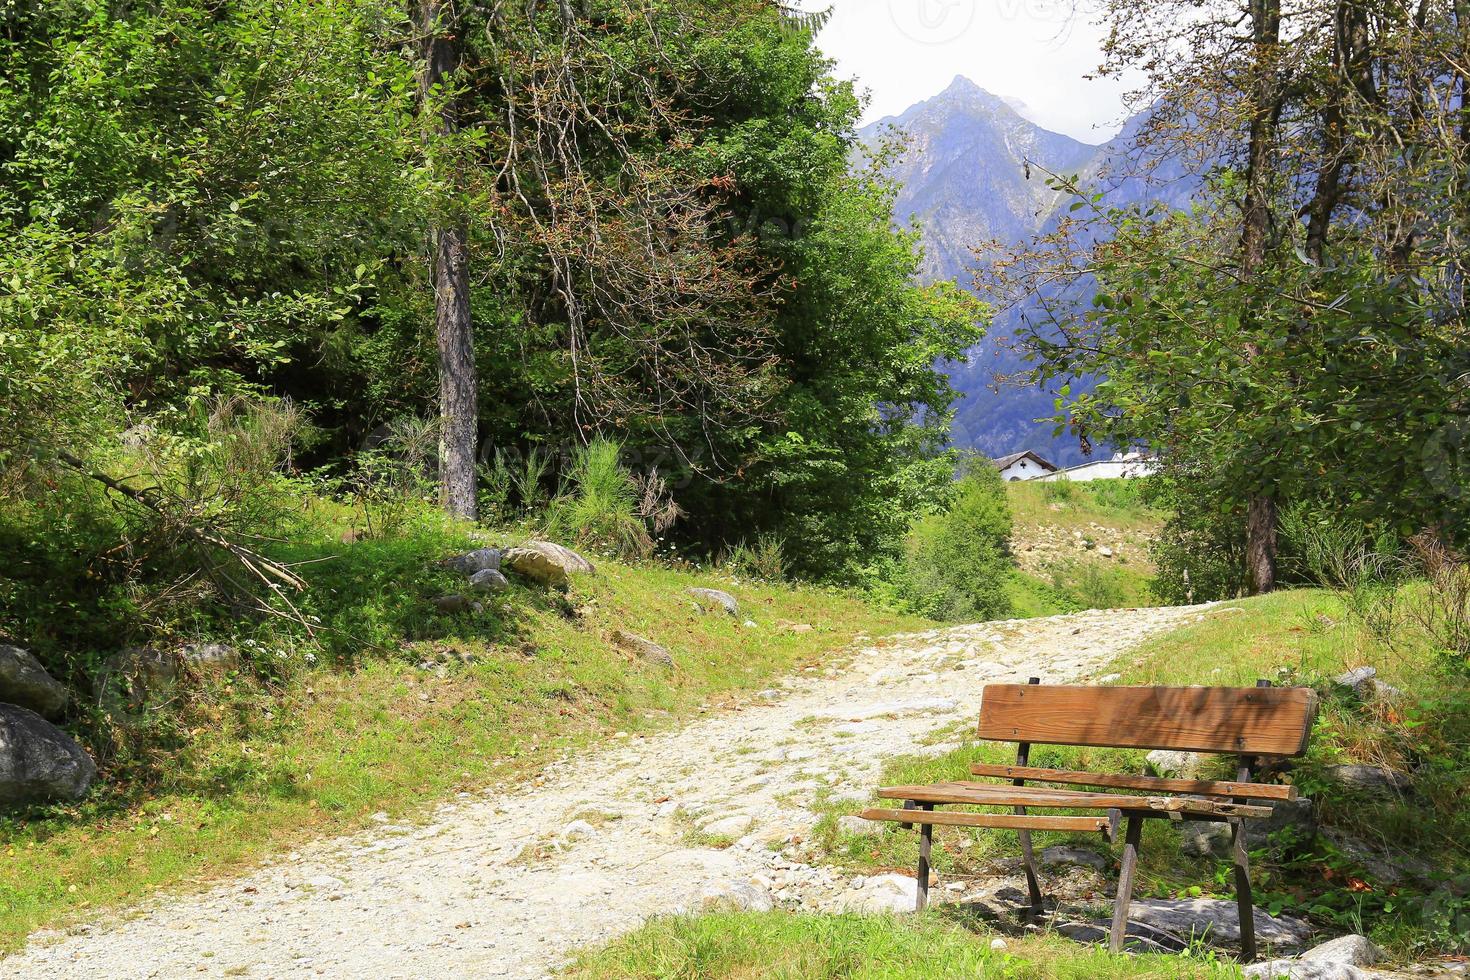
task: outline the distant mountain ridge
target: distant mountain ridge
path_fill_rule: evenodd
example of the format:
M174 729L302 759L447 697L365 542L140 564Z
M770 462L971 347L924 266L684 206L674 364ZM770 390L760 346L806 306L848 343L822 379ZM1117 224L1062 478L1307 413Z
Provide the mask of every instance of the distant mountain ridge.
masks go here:
M1020 100L991 93L960 75L940 94L862 128L859 139L870 150L896 130L906 137L906 150L886 171L902 186L894 206L894 219L903 225L915 218L920 224L925 255L921 272L926 281L952 280L970 289L976 264L975 250L993 244L1018 245L1053 225L1069 198L1048 186L1046 172L1080 175L1086 183L1115 172L1128 173L1124 155L1130 153L1139 119L1130 120L1117 137L1103 144L1089 144L1039 126L1016 110ZM1035 307L1024 305L998 314L986 339L971 352L969 364L951 366L951 380L965 396L959 403L952 435L955 444L994 457L1026 449L1036 450L1062 466L1083 459L1075 438L1053 436L1051 424L1034 421L1054 413L1054 396L1046 391L1008 386L999 392L992 390L995 376L1013 374L1025 366L1006 344L1024 316ZM1198 181L1167 167L1157 182L1133 178L1109 180L1108 203L1127 203L1159 198L1180 206L1188 201Z

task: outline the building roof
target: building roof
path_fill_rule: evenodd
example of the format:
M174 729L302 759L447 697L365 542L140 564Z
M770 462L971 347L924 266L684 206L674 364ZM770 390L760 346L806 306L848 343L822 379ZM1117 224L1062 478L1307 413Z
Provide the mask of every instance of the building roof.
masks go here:
M1055 471L1059 469L1053 464L1029 449L997 458L991 461L997 470L1004 470L1023 458L1030 458L1047 471Z

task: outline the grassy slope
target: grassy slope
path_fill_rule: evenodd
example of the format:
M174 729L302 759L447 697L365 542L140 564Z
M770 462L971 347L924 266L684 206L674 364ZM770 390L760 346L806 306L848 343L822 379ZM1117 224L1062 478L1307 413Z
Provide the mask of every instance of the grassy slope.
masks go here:
M922 920L869 917L726 917L658 922L584 961L573 975L586 978L708 976L819 978L842 976L840 959L786 952L834 936L838 952L855 948L874 963L914 963L913 972L876 970L870 976L1233 976L1215 964L1174 958L1116 960L1048 936L1009 943L1009 959L989 957L987 928L962 929L938 910ZM1244 601L1214 612L1195 624L1147 643L1118 661L1119 684L1248 685L1263 677L1282 683L1315 683L1367 662L1412 698L1435 699L1458 682L1432 669L1426 648L1411 637L1391 648L1353 625L1337 597L1305 589ZM1308 757L1293 777L1317 801L1324 823L1359 835L1386 837L1430 857L1445 871L1465 870L1470 830L1462 811L1463 775L1417 776L1418 801L1403 803L1354 797L1319 777L1323 764L1357 760L1402 765L1405 742L1456 737L1453 728L1420 735L1392 715L1381 717L1349 695L1326 698ZM1453 937L1431 936L1391 914L1383 903L1411 904L1366 871L1346 864L1328 848L1289 870L1263 862L1256 867L1263 901L1299 915L1309 904L1318 919L1366 932L1402 956L1451 947ZM835 817L875 803L869 800L829 799L820 804L827 814L813 835L829 860L861 874L914 866L917 835L892 827L857 835L838 834ZM1163 821L1149 822L1145 838L1139 894L1172 897L1214 892L1232 895L1224 861L1180 859L1173 830ZM902 757L888 761L881 784L905 784L968 778L971 761L1013 762L1014 747L969 742L939 758ZM945 828L935 840L935 866L942 873L982 871L990 858L1015 856L1015 836L1004 832ZM1033 750L1033 765L1141 772L1142 753L1040 746ZM1097 835L1078 836L1069 842L1107 852ZM1036 834L1037 847L1068 840L1068 834ZM1351 877L1366 883L1369 891L1355 894L1339 886ZM958 730L936 734L935 741L966 736ZM694 967L705 963L720 965L705 974ZM947 973L950 960L968 965ZM1331 884L1311 877L1334 876Z
M1139 502L1139 481L1105 480L1074 484L1062 483L1019 482L1006 485L1014 522L1013 546L1023 566L1013 577L1009 589L1017 616L1025 618L1079 611L1090 608L1148 605L1154 602L1147 586L1154 570L1147 554L1147 545L1166 515ZM1104 558L1096 551L1073 548L1073 532L1080 532L1088 539L1116 550L1113 558Z
M819 661L863 632L878 634L927 625L867 607L848 595L810 588L735 583L717 577L602 561L598 574L579 582L568 604L536 590L517 589L481 613L448 620L426 610L437 576L409 543L334 546L342 561L320 568L320 601L338 610L357 634L381 645L400 634L399 649L361 658L357 668L306 670L274 691L238 678L196 696L170 751L129 788L114 782L87 804L0 822L0 950L16 947L30 931L103 908L137 901L155 890L229 875L301 842L362 827L376 811L408 815L448 796L523 775L556 755L622 732L662 727L798 666ZM606 640L615 627L641 633L671 648L679 664L673 675L631 661ZM694 585L728 588L757 625L747 629L728 616L698 616L683 590ZM440 671L419 670L416 664L439 656L454 662ZM813 624L812 632L785 632L782 620ZM477 659L461 665L460 652Z

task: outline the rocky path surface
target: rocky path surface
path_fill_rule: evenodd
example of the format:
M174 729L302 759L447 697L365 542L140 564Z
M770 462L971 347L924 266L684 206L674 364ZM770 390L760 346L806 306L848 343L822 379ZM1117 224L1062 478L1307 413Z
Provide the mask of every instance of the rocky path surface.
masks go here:
M896 637L859 651L838 669L809 670L737 709L705 717L677 731L617 740L604 749L552 766L529 788L462 798L441 808L427 825L391 826L328 842L201 894L165 899L116 921L34 936L26 950L0 962L0 973L9 978L296 977L542 977L555 970L575 948L621 934L653 914L698 908L722 896L749 907L832 909L869 901L859 882L791 857L818 817L808 809L819 792L863 798L876 783L883 760L904 753L943 753L954 745L936 744L935 730L974 718L983 683L1039 676L1049 683L1092 678L1138 640L1205 615L1205 607L1096 612L1037 620L975 625Z

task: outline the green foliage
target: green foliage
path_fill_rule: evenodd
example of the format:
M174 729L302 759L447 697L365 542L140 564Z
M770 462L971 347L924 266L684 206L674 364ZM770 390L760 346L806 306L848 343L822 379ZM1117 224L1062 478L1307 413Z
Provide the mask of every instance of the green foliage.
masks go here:
M656 543L644 515L639 512L640 498L638 484L620 460L621 445L599 437L574 452L568 478L570 492L552 502L545 521L552 533L588 546L607 550L627 557L648 557Z
M1002 618L1012 612L1008 587L1011 571L1009 548L1011 521L1005 485L994 468L982 463L961 480L949 509L918 519L908 535L904 559L897 572L899 594L912 609L940 620L973 621Z

